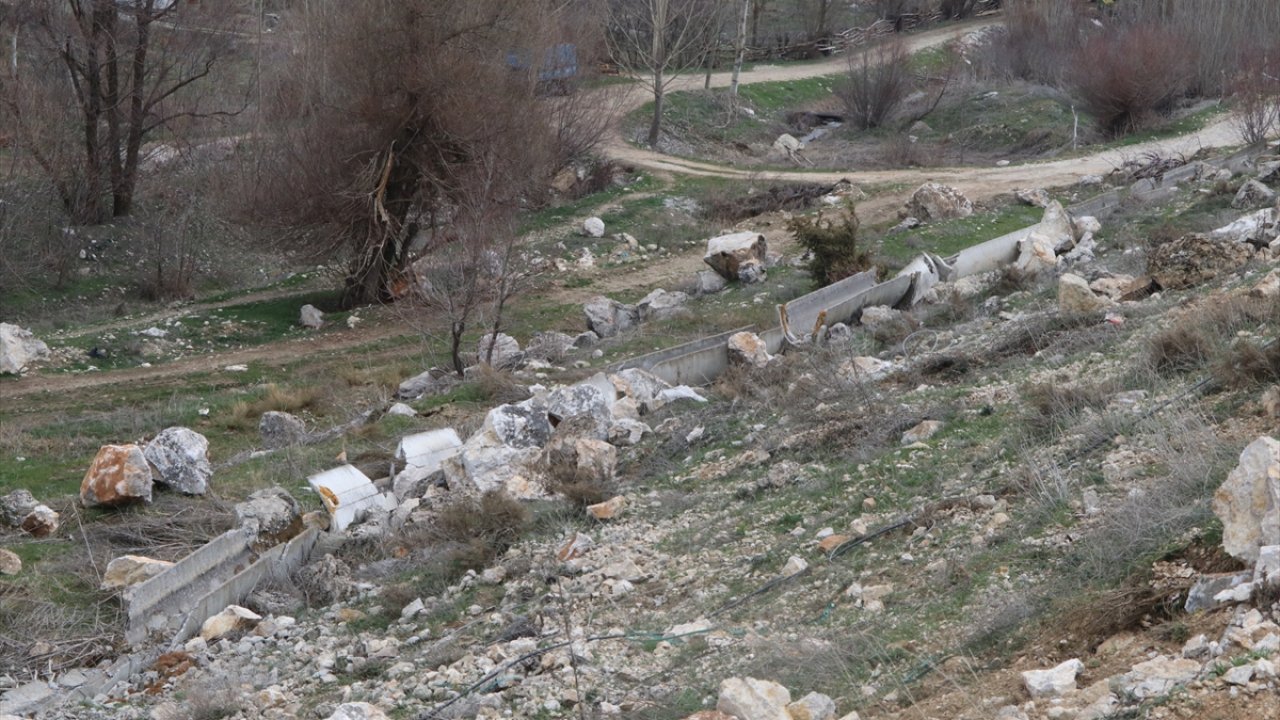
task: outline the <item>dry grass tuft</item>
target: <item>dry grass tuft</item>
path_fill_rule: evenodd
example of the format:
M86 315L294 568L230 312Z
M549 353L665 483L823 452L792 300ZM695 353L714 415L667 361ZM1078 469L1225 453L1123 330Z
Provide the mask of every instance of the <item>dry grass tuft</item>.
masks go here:
M296 413L302 410L316 407L321 397L320 388L312 387L282 388L275 384L269 384L262 395L257 400L236 402L230 409L225 424L230 429L255 429L262 413L272 411Z

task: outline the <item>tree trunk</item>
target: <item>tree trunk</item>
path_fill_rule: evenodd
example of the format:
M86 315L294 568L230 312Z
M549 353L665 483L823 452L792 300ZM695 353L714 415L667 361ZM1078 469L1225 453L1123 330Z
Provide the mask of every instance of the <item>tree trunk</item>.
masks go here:
M464 376L465 367L461 358L460 350L462 339L466 326L465 322L456 321L451 324L451 360L456 373L460 377Z
M124 147L124 167L119 181L113 189L113 211L116 216L128 215L132 210L138 173L138 162L147 116L146 100L144 87L150 40L150 23L152 19L140 5L136 14L137 36L131 63L131 83L128 135Z
M661 125L664 109L665 89L661 69L654 71L653 89L654 95L654 110L646 143L652 148L656 148L660 138Z
M745 55L745 43L749 16L752 8L752 0L742 0L743 4L740 22L735 40L735 55L730 88L730 95L736 99L738 92L739 78Z

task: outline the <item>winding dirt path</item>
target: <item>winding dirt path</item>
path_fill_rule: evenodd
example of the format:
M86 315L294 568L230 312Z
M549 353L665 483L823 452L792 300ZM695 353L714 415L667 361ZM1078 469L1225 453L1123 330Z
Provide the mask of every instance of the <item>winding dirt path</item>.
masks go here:
M1073 158L996 167L938 167L891 170L799 170L791 171L736 168L710 162L673 156L632 145L625 140L621 128L622 116L642 106L652 98L641 86L632 86L620 102L622 111L605 146L605 152L614 160L664 174L744 179L833 183L845 178L856 184L901 184L916 185L931 180L954 185L972 199L981 200L1017 189L1035 186L1050 187L1074 184L1085 175L1104 175L1124 163L1125 159L1151 152L1164 155L1181 154L1189 156L1203 148L1231 147L1243 143L1229 116L1196 132L1173 138L1161 139ZM820 63L790 66L763 66L741 76L740 84L786 81L840 73L846 68L847 59L841 56ZM904 41L911 53L939 46L991 24L971 23L908 35ZM668 92L700 89L703 85L703 75L678 78ZM711 76L711 87L728 87L731 73L718 73Z
M625 115L651 99L642 86L630 85L615 99L618 109L603 152L614 160L666 176L698 176L763 181L799 181L832 183L846 178L856 184L901 184L911 187L932 180L955 186L972 199L983 200L1021 188L1074 185L1084 175L1104 175L1130 158L1147 152L1190 155L1200 149L1240 145L1240 135L1226 118L1197 132L1175 138L1158 140L1076 158L998 167L946 167L895 170L793 171L741 169L693 159L680 158L633 146L624 140L621 128ZM310 355L341 352L414 332L390 317L369 317L365 327L184 359L148 368L134 368L75 375L35 373L16 381L0 383L0 403L41 394L83 390L126 383L173 383L188 374L215 371L228 365L262 361L288 363ZM557 302L580 302L590 296L635 287L653 287L689 272L698 260L687 253L653 259L643 267L598 274L600 281L587 288L554 290ZM839 56L822 62L801 65L761 66L741 75L741 84L785 81L839 73L846 67L847 58ZM906 37L905 41L911 53L938 46L985 26L981 22L941 28ZM858 206L863 218L874 221L892 214L909 192L882 193ZM281 296L279 291L265 291L219 303L201 304L172 311L178 313ZM700 89L705 79L700 74L678 77L667 92ZM712 74L711 87L729 86L729 72ZM171 316L170 311L160 311L149 317L158 320ZM113 328L133 325L138 318L112 324Z

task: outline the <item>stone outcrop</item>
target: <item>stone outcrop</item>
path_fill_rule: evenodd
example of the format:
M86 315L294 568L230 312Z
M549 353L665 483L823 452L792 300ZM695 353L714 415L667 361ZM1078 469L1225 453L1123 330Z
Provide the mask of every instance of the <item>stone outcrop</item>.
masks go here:
M101 506L116 506L139 502L151 502L153 482L151 469L142 451L136 444L102 446L82 481L80 492L80 500L86 507Z
M32 362L48 357L49 349L45 343L35 338L29 330L10 323L0 323L0 373L18 374Z
M162 431L146 445L143 454L154 470L154 479L176 491L192 495L202 495L207 492L208 482L212 475L212 468L207 456L208 442L204 436L185 427L171 427Z
M764 280L766 276L765 267L767 252L767 242L761 233L746 231L711 238L707 242L704 262L726 280L752 283Z
M1247 446L1241 454L1239 463L1216 492L1213 499L1213 511L1223 522L1223 547L1229 554L1250 564L1258 560L1260 547L1280 544L1280 442L1270 437L1261 437Z
M1275 201L1276 193L1258 180L1250 179L1241 185L1232 202L1232 207L1238 209L1248 209L1264 207Z

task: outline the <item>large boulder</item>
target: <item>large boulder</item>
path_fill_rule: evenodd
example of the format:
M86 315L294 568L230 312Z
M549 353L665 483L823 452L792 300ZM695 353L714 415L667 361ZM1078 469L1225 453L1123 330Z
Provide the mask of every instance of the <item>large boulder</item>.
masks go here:
M544 450L541 461L545 470L560 481L590 485L599 487L611 484L616 479L617 451L613 445L593 438L568 436L555 437Z
M515 448L541 448L550 437L552 429L546 408L532 401L524 401L516 404L505 404L492 409L486 416L483 430L492 432L505 445Z
M1112 305L1112 301L1108 297L1095 294L1086 280L1078 275L1068 273L1061 276L1059 280L1058 297L1058 305L1060 314L1067 315L1078 315L1099 312Z
M306 304L300 309L299 318L299 324L303 327L310 329L318 329L322 327L324 323L323 314L319 309L310 304Z
M517 340L511 336L504 333L497 333L496 337L492 332L481 337L477 343L477 362L489 364L496 368L505 369L513 369L520 364L524 356ZM488 355L492 347L492 358Z
M558 388L548 395L546 403L547 414L551 422L558 425L567 419L586 416L592 428L591 436L597 439L605 439L613 419L611 411L612 399L598 385L588 382L584 382L569 386Z
M704 262L724 278L731 281L736 280L746 283L758 282L765 279L765 268L767 252L767 243L763 235L757 232L745 231L708 239Z
M815 692L811 692L799 700L788 705L787 708L792 720L834 720L837 710L835 702L827 695Z
M526 357L547 362L558 362L575 347L575 338L564 333L553 331L535 332L524 352Z
M134 444L102 446L82 480L80 495L81 502L87 507L100 506L116 506L139 502L150 502L152 498L153 481L152 472L141 448Z
M600 338L612 337L626 331L639 324L640 320L638 310L635 306L622 303L604 296L596 296L586 303L583 308L587 323L588 329L596 333Z
M583 221L583 234L592 238L601 238L605 235L606 227L602 219L595 217L590 217Z
M289 413L277 411L267 411L262 414L259 423L259 432L264 446L269 449L278 449L302 444L308 437L305 424L301 419Z
M267 544L274 544L288 540L299 533L303 528L300 504L287 491L279 487L272 487L254 492L245 501L235 505L234 510L238 526L249 529L256 534L261 541Z
M636 304L640 322L646 322L668 319L682 315L686 315L690 312L684 307L689 298L686 293L678 291L669 292L659 288L654 290Z
M397 389L396 398L403 400L411 400L419 398L425 395L435 395L446 391L456 383L455 376L447 375L438 376L429 369L401 382Z
M16 325L7 323L0 323L0 373L19 374L29 363L48 357L49 349L45 343L35 338L30 331Z
M170 427L158 434L144 449L144 456L154 469L157 481L179 492L194 495L202 495L207 492L209 480L212 474L212 468L207 456L208 442L203 435L184 427Z
M146 581L172 567L174 563L135 555L127 555L115 558L108 563L101 582L101 589L106 590L123 589Z
M1276 198L1276 193L1258 180L1252 179L1247 181L1242 185L1232 201L1232 207L1238 209L1251 209L1270 205Z
M1255 246L1264 246L1269 242L1270 236L1266 228L1274 222L1273 216L1280 214L1270 209L1263 209L1242 216L1230 223L1211 231L1208 235L1210 240L1234 243L1249 243Z
M755 368L765 368L773 358L768 351L765 341L756 334L751 332L743 331L731 335L727 342L729 363L733 365Z
M671 388L669 384L660 378L644 370L637 368L628 368L608 377L621 397L633 401L641 413L651 413L659 409L664 403L662 392Z
M905 209L906 216L914 217L926 222L967 217L974 213L973 203L957 189L934 182L927 182L918 188L913 194Z
M729 678L721 681L716 709L741 720L793 720L787 708L791 701L790 693L787 688L775 682L748 678Z
M1253 248L1245 243L1215 240L1200 234L1189 234L1177 240L1159 245L1152 251L1148 259L1148 270L1153 280L1162 288L1168 290L1195 287L1237 269L1249 261L1253 253Z
M502 405L488 412L482 429L465 442L460 451L441 464L450 488L479 493L502 490L519 499L542 497L544 493L530 469L536 464L542 448L551 437L552 429L546 408L538 401L529 400L516 404Z
M1078 236L1075 225L1070 215L1058 201L1052 201L1046 207L1041 222L1032 230L1032 237L1041 239L1051 247L1056 254L1063 254L1073 248Z
M1236 467L1216 492L1213 499L1213 511L1223 522L1223 547L1229 554L1250 564L1257 561L1260 547L1280 544L1280 441L1265 436L1259 438L1245 448Z

